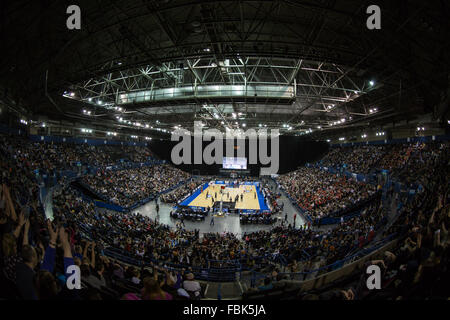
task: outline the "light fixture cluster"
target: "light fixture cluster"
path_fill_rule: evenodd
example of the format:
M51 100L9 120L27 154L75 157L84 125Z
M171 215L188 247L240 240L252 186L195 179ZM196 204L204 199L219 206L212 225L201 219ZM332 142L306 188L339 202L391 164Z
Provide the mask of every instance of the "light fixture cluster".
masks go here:
M361 135L361 138L367 138L367 133L366 135L365 133Z
M131 135L131 138L136 139L139 137L135 135Z
M334 121L329 125L332 126L342 124L346 122L346 119L344 118L341 119L336 121Z
M87 115L91 115L91 111L89 110L83 109L83 114Z
M81 131L81 132L86 133L91 133L94 131L91 129L82 128Z
M117 133L115 132L107 132L107 135L110 136L117 136Z
M339 141L344 141L345 139L345 137L341 137L340 136Z
M28 121L23 119L21 119L20 122L21 124L28 125Z
M71 98L75 97L75 93L73 92L68 91L64 91L63 96L68 97L73 97Z
M378 132L377 131L376 136L384 136L385 134L385 132Z
M418 127L417 126L416 131L425 131L425 127Z
M369 113L372 114L377 112L379 110L376 108L371 108L370 110L369 108Z

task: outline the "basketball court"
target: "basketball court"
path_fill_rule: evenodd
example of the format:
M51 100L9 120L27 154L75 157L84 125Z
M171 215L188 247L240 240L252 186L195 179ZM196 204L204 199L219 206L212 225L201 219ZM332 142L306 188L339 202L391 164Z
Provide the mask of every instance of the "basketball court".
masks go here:
M235 203L234 208L245 211L254 211L258 210L263 211L269 209L266 203L263 195L256 183L248 183L236 185L225 183L220 183L210 182L192 194L179 204L181 205L196 208L204 208L213 207L221 202L226 203L235 201L237 195L238 199Z

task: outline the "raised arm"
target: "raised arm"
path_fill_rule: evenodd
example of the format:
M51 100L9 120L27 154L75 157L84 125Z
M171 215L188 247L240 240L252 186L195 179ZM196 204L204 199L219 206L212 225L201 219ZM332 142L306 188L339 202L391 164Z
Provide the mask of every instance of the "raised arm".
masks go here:
M50 272L53 272L55 263L56 249L56 244L58 233L57 235L56 229L53 228L52 223L49 218L47 221L48 232L49 230L50 241L48 246L45 251L44 258L43 262L41 266L41 270L46 270Z
M85 243L85 245L83 249L83 258L87 258L87 254L88 248L90 244L87 240Z
M66 278L67 278L72 274L68 272L68 267L75 264L74 263L71 249L68 235L63 226L59 230L59 237L64 253L64 267Z
M23 215L22 211L19 215L18 220L18 224L13 233L16 239L20 236L20 233L22 228L25 223L24 213Z
M94 270L95 266L95 242L92 242L91 245L91 259L90 264L91 262L91 266Z
M5 197L6 201L7 212L9 212L9 214L10 218L14 221L17 221L17 215L15 209L14 204L11 198L9 188L6 186L4 186Z
M26 219L24 230L23 242L22 245L24 246L29 244L29 240L28 235L29 237L29 231L30 223L29 219Z

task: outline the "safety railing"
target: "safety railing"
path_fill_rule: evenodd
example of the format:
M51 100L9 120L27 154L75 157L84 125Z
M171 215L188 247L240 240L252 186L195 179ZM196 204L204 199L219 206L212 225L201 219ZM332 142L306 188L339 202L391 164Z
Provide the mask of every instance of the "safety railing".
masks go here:
M353 254L340 260L334 262L334 263L311 270L300 272L283 272L277 273L281 276L283 276L289 280L303 281L307 280L307 276L314 275L316 276L320 274L336 270L341 268L347 264L352 262L359 258L363 257L369 254L382 247L390 241L395 238L395 234L393 234L379 241L375 244L369 248L364 248ZM265 273L254 271L248 273L246 278L241 278L241 282L247 280L251 287L255 287L259 281L267 277L267 273Z

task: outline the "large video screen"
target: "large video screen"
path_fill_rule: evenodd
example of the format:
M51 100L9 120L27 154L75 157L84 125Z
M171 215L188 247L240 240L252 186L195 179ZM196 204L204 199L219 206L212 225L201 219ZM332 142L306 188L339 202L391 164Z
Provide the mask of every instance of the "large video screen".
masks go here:
M223 160L223 169L229 169L246 170L247 168L247 158L241 157L224 157Z

